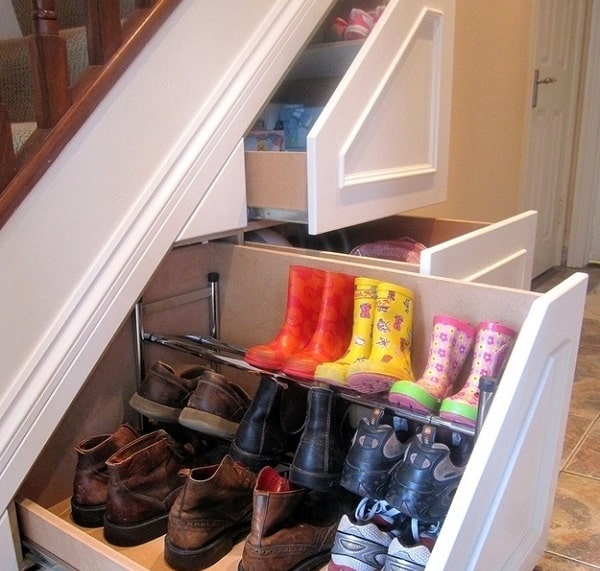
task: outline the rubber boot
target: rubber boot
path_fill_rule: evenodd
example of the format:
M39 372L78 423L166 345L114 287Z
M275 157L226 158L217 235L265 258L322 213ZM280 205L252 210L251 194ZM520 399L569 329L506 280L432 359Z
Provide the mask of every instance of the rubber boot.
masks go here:
M349 366L347 373L348 386L356 391L364 393L375 393L387 391L397 378L414 380L411 364L411 357L413 322L414 302L413 291L391 283L383 282L377 286L377 296L373 324L371 352L368 359L356 362Z
M269 343L250 347L245 354L245 359L249 364L262 369L274 371L280 371L288 357L304 348L311 340L318 322L325 277L325 271L307 267L291 265L289 269L287 304L284 322L277 336Z
M329 559L334 540L338 522L344 510L350 509L348 500L334 493L329 493L322 497L314 497L306 490L295 485L270 467L265 467L259 474L254 492L251 530L245 541L241 560L238 567L239 571L269 571L322 569Z
M308 394L308 402L306 424L303 431L290 468L289 479L296 484L317 491L327 491L339 482L344 463L345 453L339 436L335 406L335 395L332 389L325 387L310 387Z
M476 423L479 398L479 381L482 376L495 377L498 373L507 357L510 348L516 336L516 332L512 329L499 323L491 321L486 321L479 324L476 336L473 359L470 372L464 385L458 393L444 399L440 408L440 417L452 421L474 427Z
M350 343L344 355L336 361L319 364L315 371L315 379L329 384L347 386L346 378L348 367L354 362L367 359L371 353L373 320L377 290L378 280L362 277L357 277L354 284L354 302L352 335Z
M194 462L194 451L176 441L164 430L160 429L141 437L122 448L106 461L109 479L106 508L104 519L104 537L110 543L121 546L130 546L144 543L167 532L169 511L176 499L185 481L185 476L180 473L181 469L191 467Z
M71 500L71 512L73 521L82 527L102 527L105 512L108 482L108 475L106 465L106 460L121 448L140 437L139 433L128 424L124 424L111 434L103 434L90 437L83 440L74 448L77 454L77 462L73 484L73 494Z
M230 455L256 472L268 465L276 465L288 450L288 439L287 434L282 424L283 406L282 408L283 395L286 389L285 383L269 377L262 376L255 394L248 409L244 415L230 447Z
M333 361L340 358L349 344L352 331L352 322L354 287L354 277L346 274L331 272L326 273L317 326L311 339L304 349L287 359L283 367L283 372L287 375L309 381L314 380L314 373L316 368L320 363Z
M168 529L165 541L165 561L176 571L196 571L213 565L228 553L238 541L246 537L250 529L253 505L253 495L256 479L256 475L241 464L234 462L230 456L225 456L220 465L195 468L188 471L187 478L181 493L170 510Z
M411 381L401 380L394 382L388 396L390 402L405 409L426 414L437 411L441 402L452 388L455 381L471 349L475 334L475 329L467 323L457 318L445 315L438 315L434 318L427 364L425 371L416 383Z

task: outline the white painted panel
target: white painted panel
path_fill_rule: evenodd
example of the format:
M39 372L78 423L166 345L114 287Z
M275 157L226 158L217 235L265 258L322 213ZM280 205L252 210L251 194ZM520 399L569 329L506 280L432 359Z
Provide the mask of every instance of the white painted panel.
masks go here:
M307 137L308 201L309 232L313 234L359 223L444 200L446 193L454 23L454 2L439 0L395 0L389 3L381 18L352 63Z
M532 268L535 244L537 212L528 211L446 241L441 244L428 248L421 253L421 273L522 289L531 289Z
M546 543L559 469L586 294L587 275L577 273L535 301L521 329L486 419L429 562L430 569L467 570L490 569L512 571L533 569L541 557Z
M247 223L246 193L243 139L235 149L207 191L202 197L191 217L177 238L177 242L186 241L209 235L245 227ZM197 191L201 194L203 190L201 186ZM192 181L191 186L195 185Z

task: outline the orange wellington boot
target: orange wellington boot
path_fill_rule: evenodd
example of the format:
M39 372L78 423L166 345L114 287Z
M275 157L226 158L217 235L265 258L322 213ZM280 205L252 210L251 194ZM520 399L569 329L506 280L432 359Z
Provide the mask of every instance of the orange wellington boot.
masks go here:
M312 338L318 322L325 279L325 271L302 266L291 265L289 271L287 306L284 322L277 336L269 343L250 347L245 354L245 361L258 368L275 371L280 371L288 357L304 348Z
M346 274L331 272L326 272L318 322L314 334L306 347L286 360L282 372L292 377L310 381L314 380L315 369L321 363L335 361L342 356L349 344L352 333L354 294L354 277Z

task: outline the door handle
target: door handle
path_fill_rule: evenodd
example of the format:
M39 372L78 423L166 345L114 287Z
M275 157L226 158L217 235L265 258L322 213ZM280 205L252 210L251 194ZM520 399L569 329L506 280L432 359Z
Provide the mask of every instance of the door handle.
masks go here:
M549 76L544 78L540 79L540 73L538 69L536 69L534 75L534 80L532 100L532 108L535 108L537 106L538 92L538 88L540 84L549 84L557 82L557 78Z

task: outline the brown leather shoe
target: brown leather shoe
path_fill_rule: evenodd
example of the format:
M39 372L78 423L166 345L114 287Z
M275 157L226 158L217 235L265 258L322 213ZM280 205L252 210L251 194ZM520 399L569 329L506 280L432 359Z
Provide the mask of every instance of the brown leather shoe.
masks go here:
M310 493L305 489L295 485L270 467L264 467L259 474L255 489L251 530L244 545L242 558L238 567L239 571L287 571L320 569L329 559L340 517L347 510L351 510L350 494L334 491L323 494Z
M77 462L73 484L73 494L71 500L71 512L73 521L79 525L86 527L102 527L106 503L108 479L106 460L121 448L139 437L138 432L128 424L122 424L114 433L96 435L82 440L75 448L77 455Z
M224 376L212 371L206 371L197 381L196 387L179 417L179 424L196 431L230 440L234 438L240 423L251 402L250 396L239 385L229 382Z
M171 366L166 363L160 361L154 364L141 383L136 393L134 393L129 402L130 406L145 416L157 422L177 423L181 412L195 388L198 380L209 368L201 365L188 368L178 374Z
M181 493L170 511L167 535L165 539L165 561L177 571L189 571L203 569L215 563L231 550L234 544L248 534L252 513L253 491L257 476L227 455L223 459L220 465L189 470L185 484Z
M173 439L168 433L161 429L145 435L122 448L108 459L106 463L109 478L108 482L106 508L104 519L104 535L106 540L113 544L123 546L138 545L166 533L167 529L169 511L176 499L185 481L185 475L180 474L180 470L193 466L193 452Z

